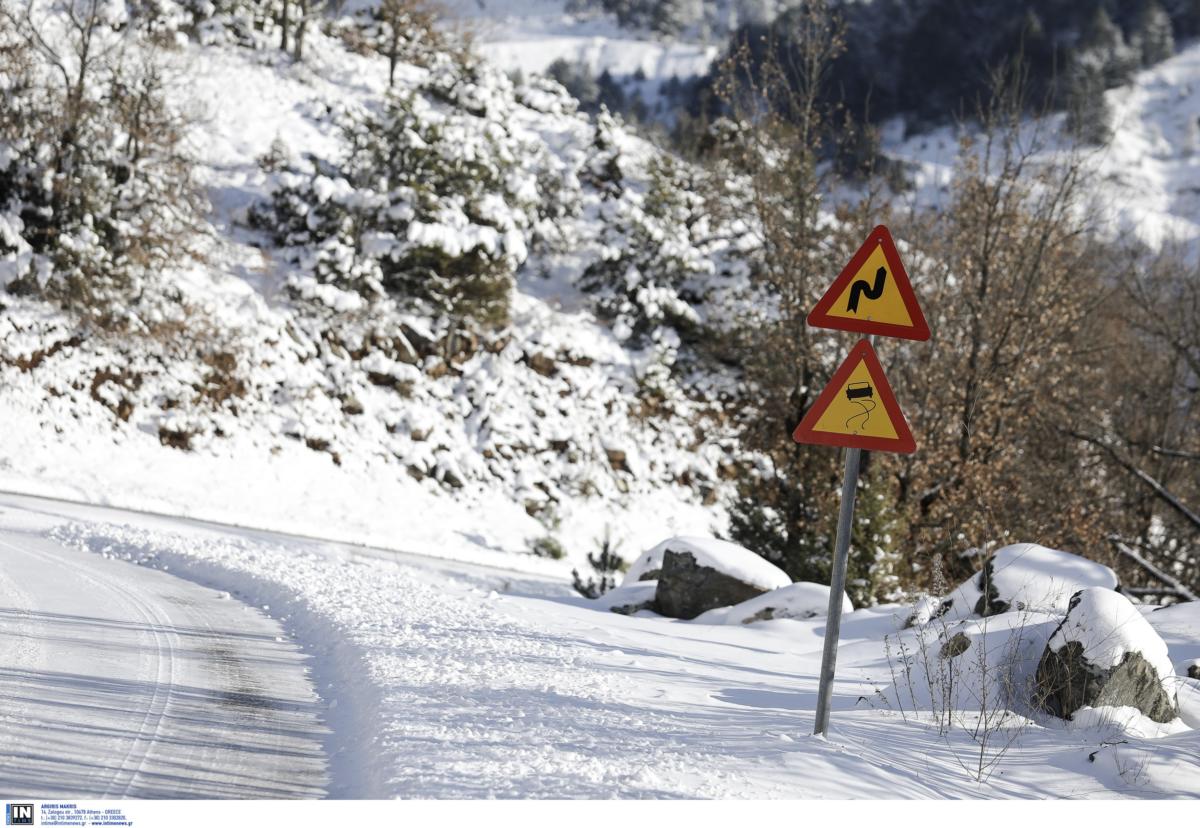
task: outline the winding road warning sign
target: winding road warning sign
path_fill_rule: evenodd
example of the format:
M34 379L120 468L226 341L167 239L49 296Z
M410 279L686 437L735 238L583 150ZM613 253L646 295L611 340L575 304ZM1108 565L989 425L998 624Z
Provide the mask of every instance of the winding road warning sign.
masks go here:
M794 431L793 438L799 442L911 454L915 449L915 441L884 374L876 354L867 340L861 340L853 349Z
M818 302L806 319L811 326L917 340L928 340L930 331L889 231L881 224L871 232L849 263Z

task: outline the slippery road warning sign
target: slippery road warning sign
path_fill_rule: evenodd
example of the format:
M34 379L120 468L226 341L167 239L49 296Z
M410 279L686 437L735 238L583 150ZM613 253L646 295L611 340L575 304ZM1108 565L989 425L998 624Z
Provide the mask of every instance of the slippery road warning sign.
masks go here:
M799 442L911 454L915 449L915 442L874 351L868 341L862 340L853 349L794 431L793 438Z
M811 326L918 340L928 340L930 332L892 238L887 228L881 224L871 232L849 263L818 302L806 319Z

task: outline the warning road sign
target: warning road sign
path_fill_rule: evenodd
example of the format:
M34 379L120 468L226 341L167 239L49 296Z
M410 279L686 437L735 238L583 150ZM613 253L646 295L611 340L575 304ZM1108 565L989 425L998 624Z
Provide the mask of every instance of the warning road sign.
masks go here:
M881 224L874 229L845 268L822 297L806 319L810 326L926 341L931 334L889 231Z
M911 454L915 449L915 441L887 381L877 357L869 342L862 340L853 349L794 431L793 438L799 442Z

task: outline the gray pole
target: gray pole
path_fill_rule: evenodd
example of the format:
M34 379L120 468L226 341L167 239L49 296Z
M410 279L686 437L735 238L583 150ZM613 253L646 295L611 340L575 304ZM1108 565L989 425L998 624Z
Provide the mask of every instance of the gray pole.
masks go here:
M852 527L852 521L861 456L861 448L849 448L847 450L830 590L817 704L814 734L825 734L828 728L832 690L834 680L844 592Z

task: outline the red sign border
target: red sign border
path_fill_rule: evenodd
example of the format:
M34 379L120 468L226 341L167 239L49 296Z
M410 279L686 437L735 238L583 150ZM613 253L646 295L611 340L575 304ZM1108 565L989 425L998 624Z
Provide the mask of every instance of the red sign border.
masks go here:
M928 340L931 335L929 328L889 230L884 224L874 228L847 265L811 311L806 320L809 326L923 341ZM876 244L882 247L886 261L890 267L902 300L912 321L911 326L829 315L829 311L872 253Z
M854 347L795 429L792 436L796 442L908 454L916 450L915 440L887 380L877 356L868 340L862 339ZM815 425L846 382L860 361L864 361L877 390L879 397L897 433L897 438L886 438L848 435L814 430Z

